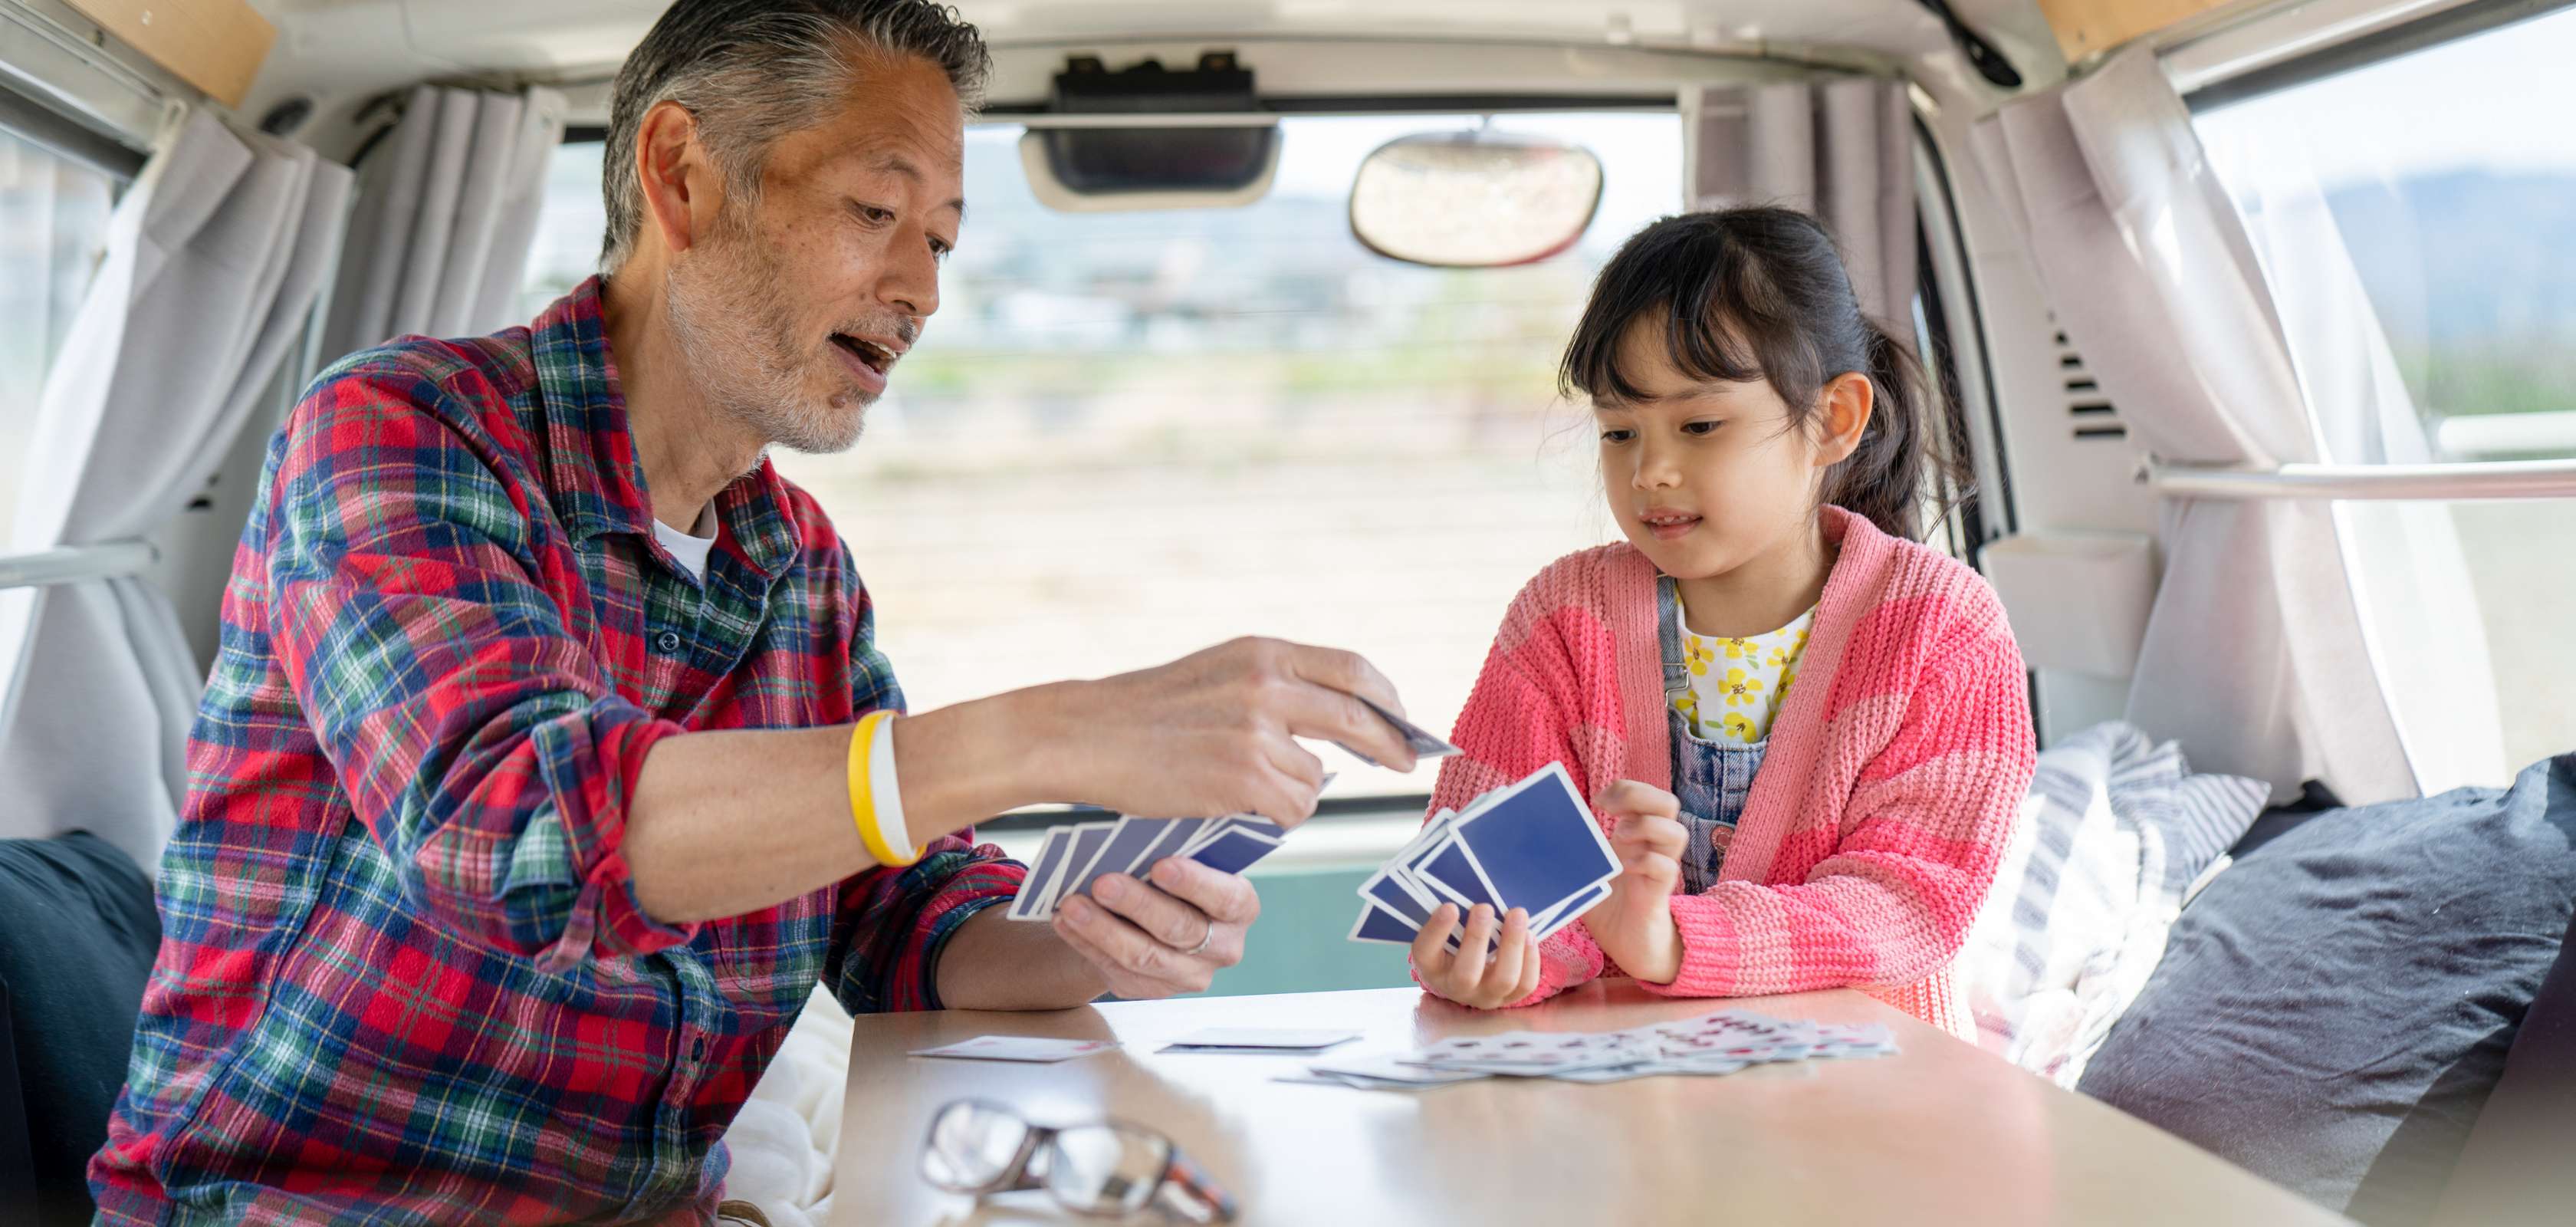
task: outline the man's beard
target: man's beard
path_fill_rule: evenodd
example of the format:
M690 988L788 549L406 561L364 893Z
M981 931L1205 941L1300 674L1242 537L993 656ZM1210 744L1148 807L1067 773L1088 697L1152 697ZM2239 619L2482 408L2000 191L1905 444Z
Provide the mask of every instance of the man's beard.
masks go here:
M753 429L765 442L812 454L835 453L853 446L863 430L863 409L875 396L854 386L817 403L803 393L805 366L798 360L796 316L778 288L783 281L781 266L748 229L722 216L707 241L674 265L666 282L665 305L680 353L702 396L720 413Z

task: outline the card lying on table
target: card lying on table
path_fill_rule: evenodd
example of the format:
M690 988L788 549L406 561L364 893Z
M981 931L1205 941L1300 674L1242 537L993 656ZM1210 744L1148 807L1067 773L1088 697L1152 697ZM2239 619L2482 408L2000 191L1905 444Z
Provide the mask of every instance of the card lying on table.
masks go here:
M1314 1051L1335 1046L1357 1038L1360 1032L1328 1029L1210 1027L1169 1041L1165 1051Z
M1436 814L1421 831L1358 888L1364 905L1349 937L1354 941L1410 944L1435 908L1450 903L1463 915L1476 904L1490 904L1499 914L1517 906L1529 912L1532 936L1542 941L1606 898L1619 865L1598 823L1561 764L1552 763L1517 782L1474 799L1463 811ZM1451 933L1449 947L1457 949L1458 935Z
M907 1055L1042 1063L1050 1063L1117 1048L1115 1041L1006 1036L981 1036L941 1046L912 1051Z

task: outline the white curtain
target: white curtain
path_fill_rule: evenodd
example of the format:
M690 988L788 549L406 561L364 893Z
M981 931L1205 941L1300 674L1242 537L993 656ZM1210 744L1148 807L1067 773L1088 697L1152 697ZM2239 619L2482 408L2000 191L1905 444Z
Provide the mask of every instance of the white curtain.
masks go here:
M2237 126L2207 152L2226 180L2275 297L2293 361L2317 416L2322 458L2340 464L2428 464L2438 459L2361 278L2307 160L2301 133ZM2419 789L2429 794L2465 785L2504 786L2517 764L2507 763L2493 665L2473 580L2448 503L2351 501L2332 504L2379 674Z
M455 337L488 334L516 321L509 317L540 216L546 163L563 136L566 108L561 94L541 87L512 94L423 85L412 90L400 120L361 161L358 196L323 342L326 361L407 334Z
M2164 461L2257 467L2319 461L2325 454L2308 398L2343 391L2347 383L2295 360L2289 334L2245 225L2198 143L2188 112L2150 53L2124 52L2078 80L2007 105L1976 129L1979 157L2019 228L2059 320L2136 435ZM2355 803L2416 795L2419 786L2356 599L2355 569L2330 505L2315 502L2172 499L2163 506L2161 530L2167 566L2140 654L2127 717L2154 737L2178 739L2200 769L2263 779L2283 796L2318 777Z
M107 173L76 162L0 129L0 237L0 319L8 325L0 330L0 551L7 548L34 419L45 371L68 331L94 272L113 208L115 183Z
M113 214L104 258L49 374L38 407L29 470L9 544L10 553L138 539L176 515L205 484L303 329L345 216L352 176L308 149L234 131L208 111L194 109L176 123ZM166 596L139 578L0 592L0 837L45 836L84 826L153 867L184 791L183 749L203 679Z
M1823 222L1842 248L1862 309L1899 336L1912 336L1911 307L1916 287L1915 207L1911 117L1903 84L1892 80L1854 77L1815 83L1796 82L1693 90L1684 100L1686 204L1693 209L1776 205L1806 211Z

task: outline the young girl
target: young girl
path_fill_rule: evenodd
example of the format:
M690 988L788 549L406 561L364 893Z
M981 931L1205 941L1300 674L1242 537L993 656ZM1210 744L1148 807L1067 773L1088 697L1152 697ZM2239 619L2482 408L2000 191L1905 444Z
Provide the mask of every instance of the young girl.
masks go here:
M1831 240L1809 216L1777 208L1668 217L1634 236L1601 274L1560 368L1565 392L1590 398L1608 503L1627 541L1561 558L1529 583L1512 604L1453 737L1465 753L1443 766L1432 807L1454 807L1556 760L1591 798L1623 866L1607 900L1538 947L1519 908L1499 919L1481 906L1465 919L1464 951L1481 951L1499 923L1500 951L1492 959L1450 955L1440 940L1460 917L1444 906L1412 948L1417 978L1432 992L1476 1008L1529 1004L1602 975L1627 974L1658 994L1731 997L1857 986L1936 1026L1967 1036L1969 1023L1946 972L1987 889L2036 760L2023 664L1994 593L1970 568L1915 542L1935 455L1932 409L1911 353L1862 314Z

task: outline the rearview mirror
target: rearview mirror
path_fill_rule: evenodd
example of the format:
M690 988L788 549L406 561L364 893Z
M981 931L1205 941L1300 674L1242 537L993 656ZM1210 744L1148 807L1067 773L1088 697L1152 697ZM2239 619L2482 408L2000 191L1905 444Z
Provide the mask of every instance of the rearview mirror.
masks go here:
M1349 200L1353 235L1373 252L1398 260L1441 267L1490 267L1536 262L1564 251L1581 237L1598 207L1604 181L1601 163L1590 150L1551 138L1484 130L1409 135L1379 147L1362 161Z

